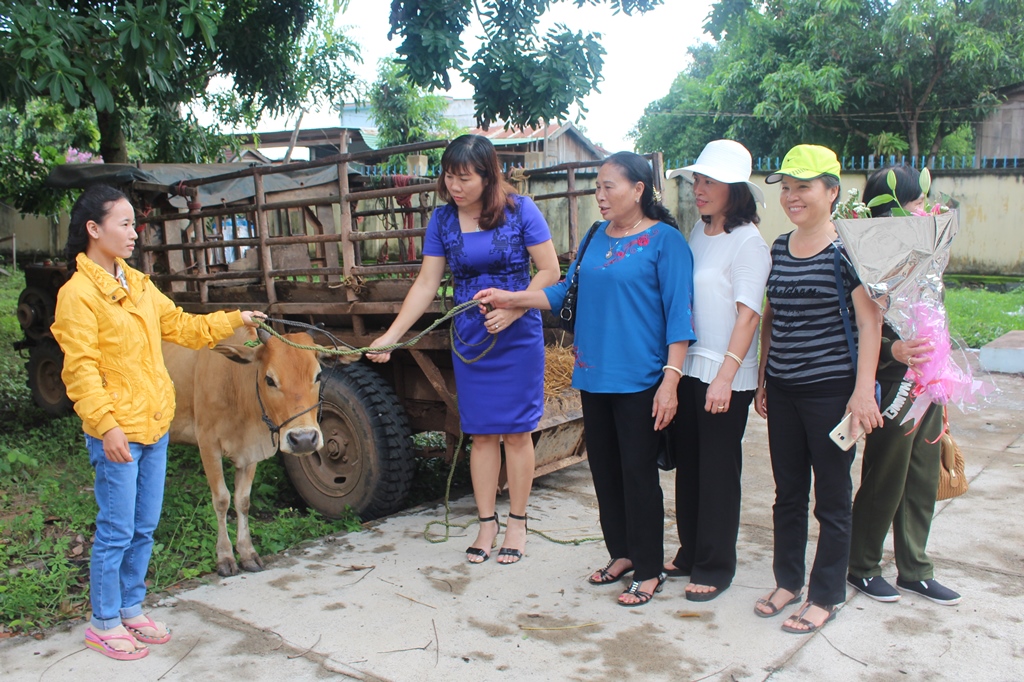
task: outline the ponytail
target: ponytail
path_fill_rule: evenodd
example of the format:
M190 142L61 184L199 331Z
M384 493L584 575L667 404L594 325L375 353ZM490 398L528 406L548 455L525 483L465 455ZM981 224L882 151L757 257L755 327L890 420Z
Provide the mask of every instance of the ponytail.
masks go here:
M90 237L86 228L87 223L91 221L101 223L107 216L112 205L121 200L128 200L126 195L120 191L107 185L94 185L83 191L71 209L68 236L64 252L69 274L75 272L77 268L76 258L79 253L85 253L89 245Z

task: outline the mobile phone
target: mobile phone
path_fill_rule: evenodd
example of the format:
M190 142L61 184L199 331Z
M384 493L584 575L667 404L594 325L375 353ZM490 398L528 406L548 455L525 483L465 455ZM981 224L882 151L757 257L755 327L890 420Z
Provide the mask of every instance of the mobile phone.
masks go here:
M829 434L829 436L842 450L847 451L855 444L861 434L853 432L853 414L849 412Z

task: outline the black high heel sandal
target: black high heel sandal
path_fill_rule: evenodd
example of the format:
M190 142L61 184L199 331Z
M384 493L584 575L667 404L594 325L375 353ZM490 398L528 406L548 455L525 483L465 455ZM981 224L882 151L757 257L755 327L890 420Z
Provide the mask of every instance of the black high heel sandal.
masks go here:
M499 564L504 565L511 565L517 563L525 556L523 552L519 550L502 547L499 551L498 557L507 556L514 557L514 561L503 562L498 561ZM528 515L517 515L510 512L506 515L510 518L518 520L523 520L526 532L528 533Z
M466 551L467 555L482 557L479 561L474 561L467 556L467 561L472 564L481 564L485 562L489 559L490 554L483 549L470 546ZM478 517L478 520L481 524L493 521L500 528L500 524L496 513L490 517ZM492 542L492 548L493 548L496 540Z

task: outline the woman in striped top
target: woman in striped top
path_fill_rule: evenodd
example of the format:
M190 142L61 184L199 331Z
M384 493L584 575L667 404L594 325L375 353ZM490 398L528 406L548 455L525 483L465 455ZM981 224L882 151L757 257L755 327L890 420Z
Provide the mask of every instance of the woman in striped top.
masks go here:
M797 145L787 154L779 171L765 179L769 183L781 182L781 204L796 229L777 238L771 249L772 263L762 321L759 385L754 402L758 414L767 419L772 465L777 494L773 509L775 590L757 602L755 613L763 618L777 615L786 605L799 601L804 583L810 485L813 472L815 496L814 514L820 524L819 536L805 604L783 623L782 630L799 634L811 633L833 618L846 593L846 570L850 547L852 488L850 469L856 450L842 451L828 435L847 413L853 413L853 433L868 432L882 424L873 389L881 335L881 312L869 297L845 255L830 216L839 195L840 165L833 151L814 145ZM840 309L840 289L835 268L837 250L846 308L856 316L857 362L851 357Z

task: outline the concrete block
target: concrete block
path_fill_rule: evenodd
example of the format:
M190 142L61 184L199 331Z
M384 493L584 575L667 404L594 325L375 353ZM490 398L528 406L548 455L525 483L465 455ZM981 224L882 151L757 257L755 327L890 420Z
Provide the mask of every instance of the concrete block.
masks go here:
M1012 373L1024 373L1024 331L1012 331L983 346L980 352L980 364L983 369L991 372Z
M425 155L417 155L407 155L406 158L407 174L414 176L418 176L423 177L427 175L428 171L428 164L429 158Z

